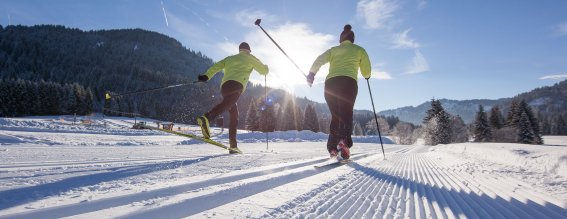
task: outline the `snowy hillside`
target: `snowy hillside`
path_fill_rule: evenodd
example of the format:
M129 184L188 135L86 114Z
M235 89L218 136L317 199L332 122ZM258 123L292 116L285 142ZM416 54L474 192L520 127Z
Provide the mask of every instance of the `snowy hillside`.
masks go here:
M491 143L465 143L431 147L395 145L385 137L385 161L376 136L355 137L351 163L314 168L318 164L328 162L325 143L327 135L308 131L270 133L269 149L265 142L266 134L239 132L239 146L245 153L240 155L230 155L224 150L193 140L156 131L130 129L134 121L129 118L80 117L73 125L73 117L58 117L0 118L0 218L59 218L63 217L84 218L178 218L185 217L208 218L250 217L255 218L423 218L427 217L442 218L469 217L474 218L564 218L567 214L567 137L545 136L546 145L530 145ZM197 127L175 124L185 132L199 133ZM214 128L218 141L226 141L226 133Z

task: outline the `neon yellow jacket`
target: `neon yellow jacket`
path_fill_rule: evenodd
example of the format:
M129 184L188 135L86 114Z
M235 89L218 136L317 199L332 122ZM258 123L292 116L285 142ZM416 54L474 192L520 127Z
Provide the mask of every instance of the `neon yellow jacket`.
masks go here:
M246 88L249 78L251 74L252 70L256 70L259 74L266 75L269 71L268 66L265 65L259 60L248 52L246 51L240 51L239 54L229 56L211 66L204 75L211 79L215 74L224 69L224 76L221 81L221 86L227 81L231 80L239 82L243 85L243 93Z
M329 73L325 80L335 77L340 76L347 76L357 80L358 70L360 68L361 73L364 78L370 78L371 74L371 64L367 53L363 48L347 40L345 40L339 45L328 50L319 56L314 62L309 72L317 73L323 64L330 63Z

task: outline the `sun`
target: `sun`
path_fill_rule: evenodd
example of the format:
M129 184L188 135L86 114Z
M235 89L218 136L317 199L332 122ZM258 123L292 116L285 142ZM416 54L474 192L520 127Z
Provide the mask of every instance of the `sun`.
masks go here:
M268 87L286 90L291 93L296 93L297 88L308 87L306 76L293 65L294 64L284 62L275 69L270 66L270 71L266 78L266 81L264 81L264 76L258 74L253 73L250 79L252 83L264 85L266 83ZM323 66L315 78L314 84L318 84L323 83L328 72L328 67ZM308 69L304 71L308 75Z

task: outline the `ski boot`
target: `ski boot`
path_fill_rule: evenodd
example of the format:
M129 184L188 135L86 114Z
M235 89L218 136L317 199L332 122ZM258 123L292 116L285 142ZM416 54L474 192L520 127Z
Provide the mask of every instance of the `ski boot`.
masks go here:
M329 151L330 157L331 158L337 158L338 154L338 151L336 149L332 149Z
M239 149L237 148L239 147L230 147L229 152L229 154L237 154L241 153Z
M350 152L349 148L345 143L343 139L341 139L338 144L337 146L338 156L340 159L347 160L350 158Z
M203 135L205 139L210 139L210 135L209 122L206 116L201 116L197 117L197 122L201 129Z

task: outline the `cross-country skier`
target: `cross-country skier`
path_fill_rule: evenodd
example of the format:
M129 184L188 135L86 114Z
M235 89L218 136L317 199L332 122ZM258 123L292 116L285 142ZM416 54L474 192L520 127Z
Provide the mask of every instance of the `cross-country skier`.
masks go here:
M252 71L254 70L263 75L268 74L269 70L267 65L265 65L258 59L251 54L250 46L246 42L242 42L239 46L239 54L229 56L218 62L208 69L206 73L198 76L198 80L202 82L206 82L218 72L224 69L224 75L221 82L221 94L223 98L222 102L215 106L208 112L203 115L198 117L197 121L201 128L204 138L210 138L209 121L214 119L219 115L228 110L230 114L229 131L229 136L230 148L237 149L236 130L238 123L238 115L237 102L240 96L245 90L247 84ZM237 150L231 150L230 153L237 153Z
M351 136L352 132L353 113L353 109L358 90L357 81L359 67L363 77L367 80L371 77L371 66L369 58L365 50L361 47L354 44L355 36L351 26L347 24L340 35L340 45L331 48L319 56L314 62L307 77L307 81L310 87L314 80L315 75L323 64L330 63L329 73L325 81L324 96L328 106L332 115L330 126L330 132L327 144L327 148L331 157L339 157L343 159L349 159L350 155L350 148L353 144Z

